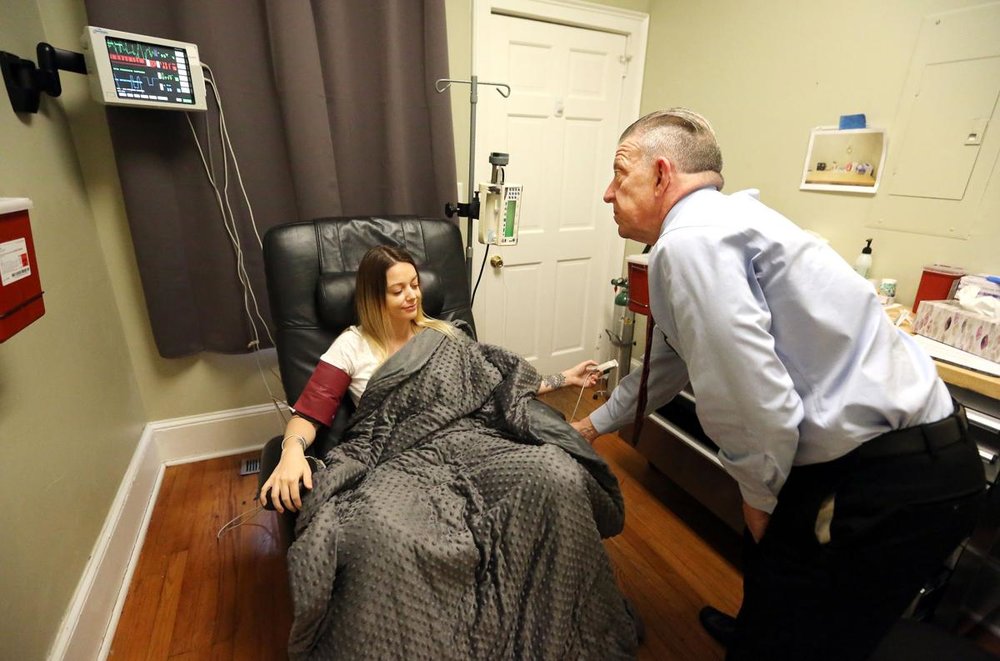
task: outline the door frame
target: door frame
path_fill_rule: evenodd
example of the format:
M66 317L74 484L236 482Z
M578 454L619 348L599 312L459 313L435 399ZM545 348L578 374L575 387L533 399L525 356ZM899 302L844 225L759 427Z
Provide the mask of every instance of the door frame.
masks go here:
M626 39L626 52L628 72L622 86L618 123L621 129L639 117L644 71L649 15L645 13L578 0L473 0L472 15L472 72L477 75L487 55L485 51L489 42L486 32L489 17L492 13L623 35ZM609 231L614 240L610 242L606 256L606 272L601 275L601 281L607 283L623 274L625 257L626 241L613 231ZM613 296L608 283L608 293L599 312L605 328L613 328ZM614 349L598 339L601 360L612 357ZM476 144L482 148L485 128L479 122L476 127ZM608 153L606 165L609 179L613 154ZM609 228L613 225L610 212L607 220ZM473 279L477 273L474 267Z

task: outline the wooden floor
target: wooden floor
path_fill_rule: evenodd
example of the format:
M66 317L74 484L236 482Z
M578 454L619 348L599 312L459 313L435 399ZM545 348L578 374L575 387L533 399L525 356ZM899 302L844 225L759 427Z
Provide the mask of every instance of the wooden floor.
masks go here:
M230 519L255 508L256 475L239 477L240 455L167 468L111 649L112 659L283 659L291 621L284 553L280 545L275 514L262 511L245 524L216 539L217 531ZM633 601L646 625L646 640L639 652L639 659L664 660L723 659L724 651L698 626L697 613L706 602L734 612L741 601L741 577L736 565L736 536L673 487L617 436L604 436L594 444L619 477L626 504L625 532L605 543L624 593ZM569 415L580 391L565 390L547 395L548 402ZM581 415L597 405L587 393L580 406ZM679 517L703 523L693 528Z
M241 526L217 538L218 530L234 517L254 510L257 476L238 476L241 455L167 468L112 646L111 659L286 659L285 645L291 622L284 554L274 513L261 512ZM646 639L639 651L639 660L722 660L725 651L700 628L696 614L705 603L735 613L742 597L738 537L645 462L641 456L615 435L600 437L594 445L617 474L627 506L624 532L604 542L623 591L637 608L646 626ZM569 416L579 391L565 389L542 398ZM982 630L971 637L992 653L1000 655L1000 642ZM580 409L588 412L598 404L585 394Z
M238 514L255 510L256 475L240 477L238 471L241 455L166 468L145 541L120 618L110 654L113 659L285 659L285 646L291 622L284 554L279 541L275 514L263 511L247 523L217 539L216 534L223 525Z

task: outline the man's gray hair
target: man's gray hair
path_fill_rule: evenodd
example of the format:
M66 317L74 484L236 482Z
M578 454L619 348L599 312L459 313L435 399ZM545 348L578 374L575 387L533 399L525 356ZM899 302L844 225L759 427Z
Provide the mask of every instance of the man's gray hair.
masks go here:
M661 156L670 159L681 172L692 173L711 171L721 174L723 161L715 133L707 119L689 109L677 107L651 113L637 120L622 133L619 144L629 137L637 143L647 158L654 159Z

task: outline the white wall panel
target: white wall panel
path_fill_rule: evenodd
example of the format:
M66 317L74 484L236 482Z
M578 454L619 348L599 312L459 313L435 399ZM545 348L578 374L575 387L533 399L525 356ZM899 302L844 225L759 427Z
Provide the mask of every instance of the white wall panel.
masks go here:
M552 350L551 355L555 356L584 349L586 343L584 332L585 324L581 322L589 315L586 292L589 291L592 259L588 258L564 260L556 262L554 305L555 309L551 339Z

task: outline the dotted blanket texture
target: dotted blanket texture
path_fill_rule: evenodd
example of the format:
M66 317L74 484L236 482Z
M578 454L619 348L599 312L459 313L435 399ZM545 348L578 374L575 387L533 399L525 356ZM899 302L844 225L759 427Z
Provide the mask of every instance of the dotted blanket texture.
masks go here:
M368 386L341 444L326 456L327 469L314 475L314 485L296 522L297 539L287 555L295 618L288 648L292 659L633 659L637 644L634 623L618 589L600 537L619 533L623 524L623 504L615 477L585 441L555 413L534 398L540 377L530 365L507 350L425 330L381 367Z

